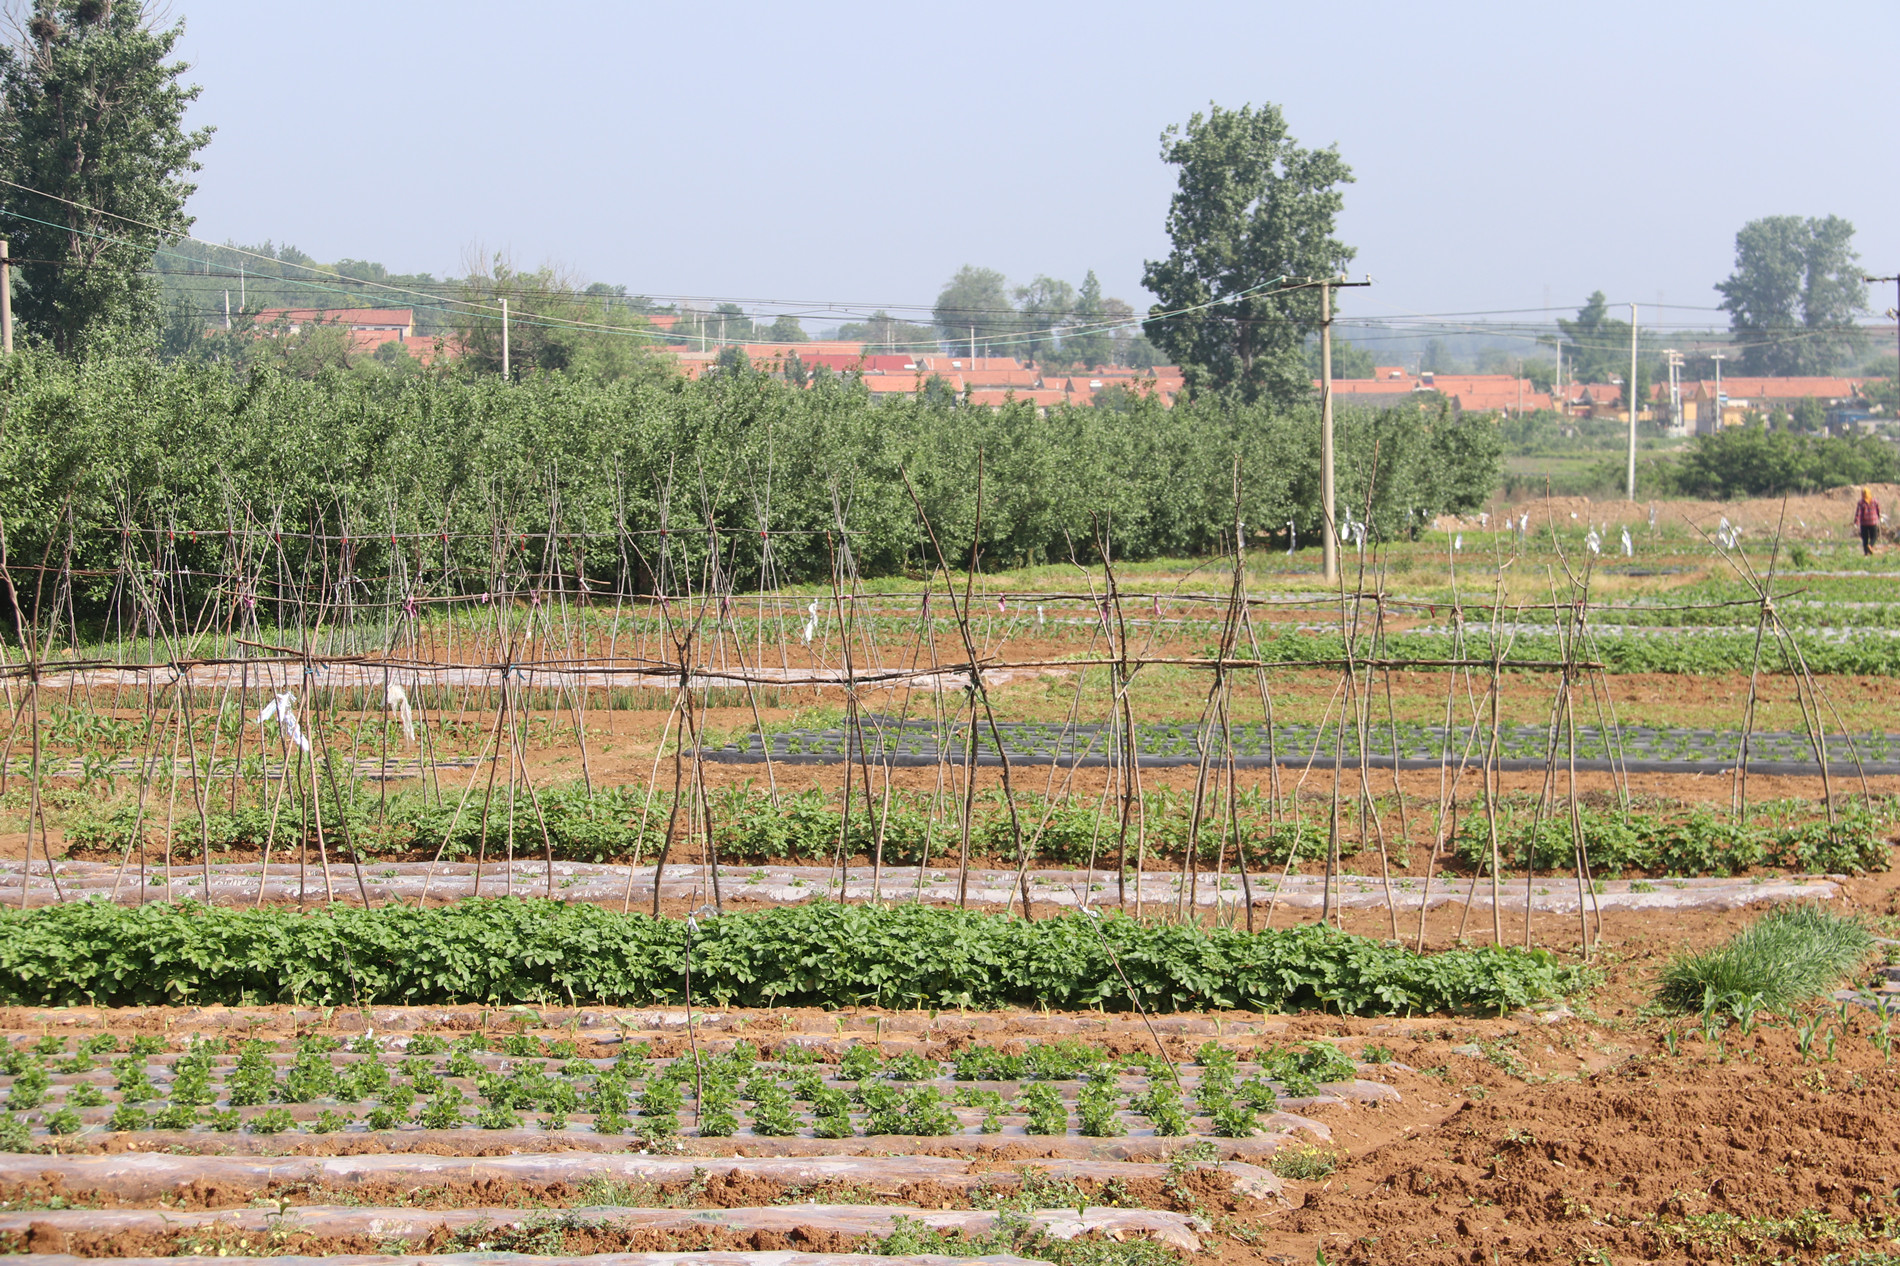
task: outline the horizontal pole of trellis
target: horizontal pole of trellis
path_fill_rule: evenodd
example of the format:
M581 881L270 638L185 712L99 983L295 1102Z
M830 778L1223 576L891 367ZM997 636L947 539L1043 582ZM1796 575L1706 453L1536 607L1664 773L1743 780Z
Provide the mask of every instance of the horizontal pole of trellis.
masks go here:
M1242 670L1288 668L1373 669L1452 668L1550 672L1603 670L1604 663L1588 660L1397 659L1374 657L1336 657L1294 660L1195 658L1078 658L1049 660L950 662L910 670L827 670L824 674L775 675L666 661L643 662L526 661L466 664L344 656L149 663L100 663L76 671L143 675L169 672L172 683L186 682L195 669L239 666L258 667L357 668L369 674L456 675L465 684L474 676L504 680L516 676L542 676L565 679L590 676L647 677L664 686L694 685L706 681L786 687L806 686L875 685L939 677L968 677L975 673L1026 672L1046 669L1168 666L1202 670ZM71 675L75 670L68 664L14 665L0 674L15 677L36 673L42 678Z

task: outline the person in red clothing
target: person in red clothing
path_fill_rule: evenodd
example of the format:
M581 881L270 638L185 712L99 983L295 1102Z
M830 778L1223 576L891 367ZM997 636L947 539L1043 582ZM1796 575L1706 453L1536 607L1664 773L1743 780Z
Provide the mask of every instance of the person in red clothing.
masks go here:
M1864 555L1872 555L1882 516L1880 507L1869 487L1863 487L1856 507L1854 521L1860 532Z

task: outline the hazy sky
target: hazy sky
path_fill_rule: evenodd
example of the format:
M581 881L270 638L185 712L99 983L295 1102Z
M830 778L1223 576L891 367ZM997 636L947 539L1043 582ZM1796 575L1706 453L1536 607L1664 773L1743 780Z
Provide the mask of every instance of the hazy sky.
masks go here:
M218 126L191 206L205 239L291 242L320 259L375 259L395 270L456 273L476 246L655 295L840 305L839 318L875 305L927 305L958 265L981 263L1022 282L1040 272L1077 282L1093 267L1109 293L1143 306L1142 260L1161 255L1172 171L1158 160L1158 133L1208 103L1278 102L1302 144L1337 144L1356 174L1340 229L1377 285L1350 299L1356 315L1573 307L1598 287L1613 300L1712 307L1742 222L1775 212L1849 217L1869 271L1900 271L1892 57L1900 38L1900 3L1296 4L1275 3L857 5L411 2L171 0L188 25L182 48L204 90L193 120ZM1667 320L1713 322L1721 316L1674 310ZM808 330L833 320L811 305Z

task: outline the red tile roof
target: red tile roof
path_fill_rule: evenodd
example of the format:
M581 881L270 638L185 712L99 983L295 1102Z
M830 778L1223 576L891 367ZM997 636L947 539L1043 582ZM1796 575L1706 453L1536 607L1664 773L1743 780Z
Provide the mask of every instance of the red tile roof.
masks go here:
M257 314L256 325L263 326L274 324L281 320L290 324L293 329L305 323L345 325L355 328L379 327L412 330L414 323L413 309L346 309L279 308L262 310Z
M1411 393L1415 388L1415 384L1409 381L1390 381L1378 379L1334 379L1332 385L1333 395L1393 396ZM1313 390L1318 391L1322 384L1316 377L1312 382Z
M922 370L928 373L928 362L911 355L899 354L878 354L863 356L860 361L861 366L866 373L878 372L885 373L914 373Z
M1536 392L1527 387L1521 394L1514 388L1507 390L1464 391L1448 393L1459 409L1468 412L1500 412L1509 413L1548 410L1553 406L1550 394Z
M1722 380L1722 392L1732 402L1754 399L1791 400L1811 398L1843 401L1859 394L1863 380L1855 378L1813 377L1734 377L1725 374ZM1714 383L1711 378L1697 384L1697 395L1712 399L1715 393ZM1652 393L1667 394L1667 383L1652 387ZM1685 383L1685 396L1689 387Z
M1039 371L1031 369L1013 369L979 369L964 372L965 380L975 387L981 389L1036 389L1043 381Z
M866 375L863 381L868 390L874 395L895 394L908 394L922 389L928 375L905 374L907 375Z
M1434 374L1427 383L1421 375L1421 383L1443 393L1450 394L1468 391L1501 391L1507 389L1515 390L1521 381L1528 390L1528 380L1522 380L1511 374Z

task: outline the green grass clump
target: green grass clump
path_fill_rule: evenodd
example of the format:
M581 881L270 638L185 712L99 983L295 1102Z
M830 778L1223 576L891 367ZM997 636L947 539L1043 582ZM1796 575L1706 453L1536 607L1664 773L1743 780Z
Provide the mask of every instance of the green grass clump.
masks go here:
M1862 964L1873 948L1873 937L1861 923L1809 904L1775 910L1738 932L1730 941L1713 949L1676 955L1663 970L1658 991L1658 1003L1677 1012L1698 1012L1737 1001L1753 1000L1758 1006L1783 1007L1827 992Z

